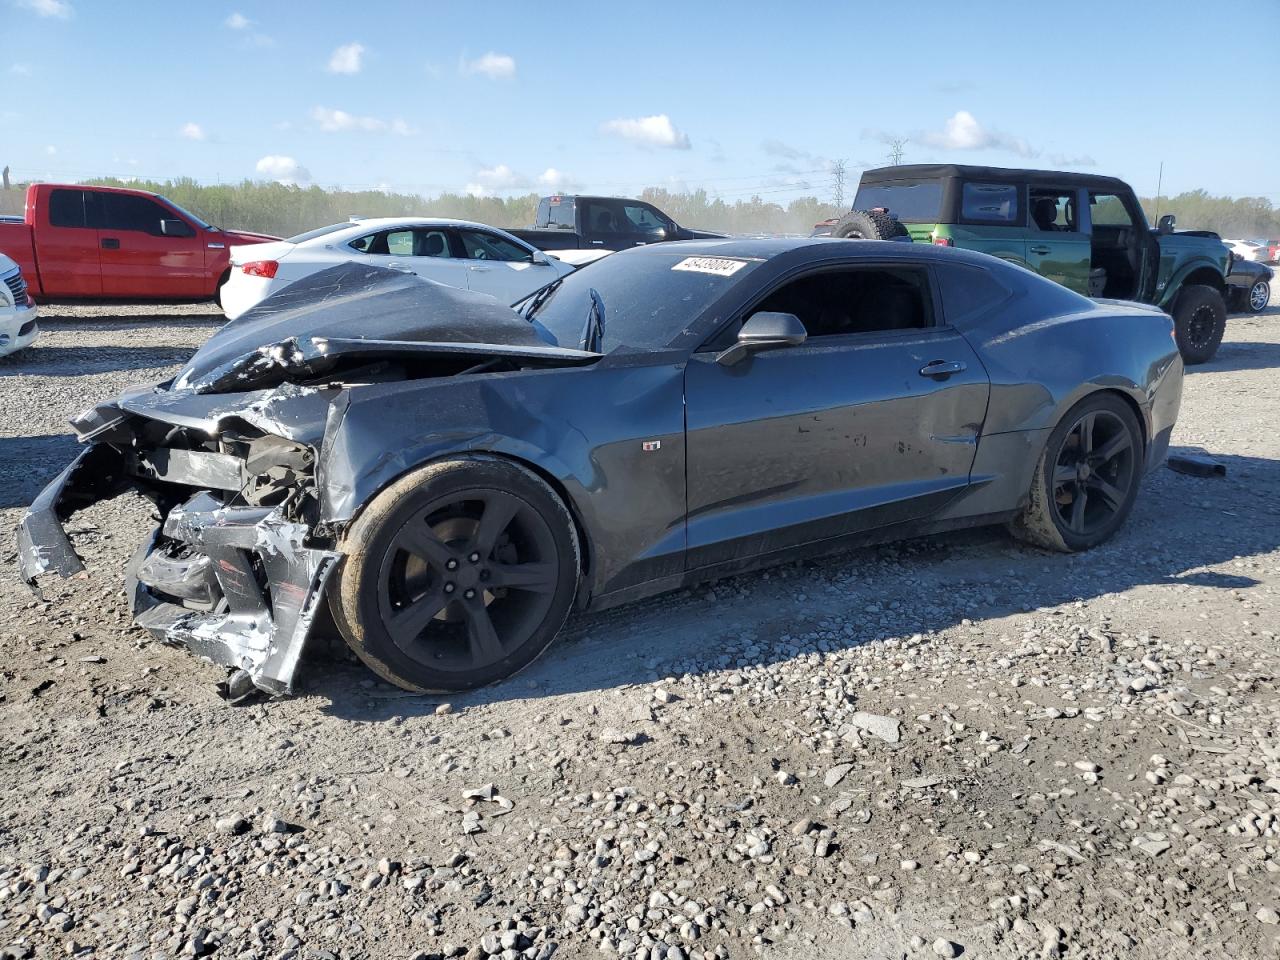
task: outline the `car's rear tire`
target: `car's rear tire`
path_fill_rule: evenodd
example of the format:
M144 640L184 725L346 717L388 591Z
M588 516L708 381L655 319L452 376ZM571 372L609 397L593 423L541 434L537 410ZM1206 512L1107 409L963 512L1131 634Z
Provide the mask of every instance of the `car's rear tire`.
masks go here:
M1226 305L1221 293L1213 287L1200 284L1191 284L1183 288L1178 295L1172 310L1175 327L1176 341L1184 362L1189 365L1207 362L1215 355L1224 334L1227 314Z
M831 236L837 238L891 240L898 238L909 237L909 233L899 221L886 212L878 210L863 211L859 210L852 210L841 218L832 230Z
M378 495L349 527L340 546L345 556L330 602L339 630L356 655L378 675L406 689L421 692L464 691L507 678L527 666L551 644L570 611L580 577L579 545L574 522L563 502L539 476L520 466L497 458L471 456L428 464L409 474Z
M1053 551L1068 552L1087 550L1109 539L1126 520L1138 493L1145 459L1142 430L1131 407L1117 395L1103 393L1087 397L1071 408L1050 434L1033 478L1026 507L1010 528L1017 537Z

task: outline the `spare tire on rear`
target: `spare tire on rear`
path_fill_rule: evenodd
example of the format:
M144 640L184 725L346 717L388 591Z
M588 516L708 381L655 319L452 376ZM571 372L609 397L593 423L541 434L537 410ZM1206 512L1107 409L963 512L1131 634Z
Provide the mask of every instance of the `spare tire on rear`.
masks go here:
M839 220L833 229L831 236L837 238L891 240L910 237L907 229L895 218L884 210L852 210Z

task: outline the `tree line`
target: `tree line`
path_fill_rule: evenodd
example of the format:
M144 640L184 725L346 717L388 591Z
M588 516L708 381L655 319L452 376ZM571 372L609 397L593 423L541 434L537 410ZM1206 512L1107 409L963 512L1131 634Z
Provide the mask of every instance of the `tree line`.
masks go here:
M504 197L481 197L447 192L431 199L419 195L377 191L351 191L247 180L234 184L205 185L187 177L162 182L103 179L84 181L91 184L129 187L158 193L215 225L283 236L289 236L352 217L435 216L477 221L500 227L529 227L533 222L539 195L533 193ZM641 198L654 204L683 226L736 234L808 234L816 222L842 213L830 202L814 197L800 197L783 204L757 196L729 201L710 195L703 189L678 193L654 187L642 191ZM1280 238L1280 209L1265 197L1231 198L1196 189L1167 199L1142 198L1142 204L1153 225L1158 214L1175 213L1179 229L1209 229L1226 236L1246 238ZM0 215L22 214L24 184L0 191Z

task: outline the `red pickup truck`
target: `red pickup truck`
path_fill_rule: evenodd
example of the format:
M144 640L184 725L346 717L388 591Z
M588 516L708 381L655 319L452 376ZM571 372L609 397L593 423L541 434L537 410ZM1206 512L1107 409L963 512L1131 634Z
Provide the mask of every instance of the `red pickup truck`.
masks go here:
M221 230L158 195L142 191L108 187L44 184L33 184L27 189L24 218L0 218L0 250L19 264L33 298L38 300L83 298L180 300L215 299L229 271L229 247L279 239L265 235Z

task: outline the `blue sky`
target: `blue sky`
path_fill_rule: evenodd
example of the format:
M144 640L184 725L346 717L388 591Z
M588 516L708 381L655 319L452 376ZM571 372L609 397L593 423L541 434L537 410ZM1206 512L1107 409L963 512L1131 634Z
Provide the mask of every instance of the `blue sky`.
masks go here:
M1153 194L1162 159L1166 194L1197 187L1232 195L1263 195L1280 205L1280 86L1273 54L1280 35L1280 1L1257 0L1222 24L1202 2L1074 2L1070 4L921 2L892 4L595 2L511 3L389 2L201 3L88 0L0 0L5 43L0 54L0 157L16 178L71 179L105 175L233 181L248 177L434 194L445 190L502 193L575 189L626 194L646 186L703 187L730 200L756 193L781 202L803 194L831 197L831 161L845 159L851 187L860 168L885 162L888 138L904 137L906 162L944 161L1083 169L1124 177L1142 194Z

